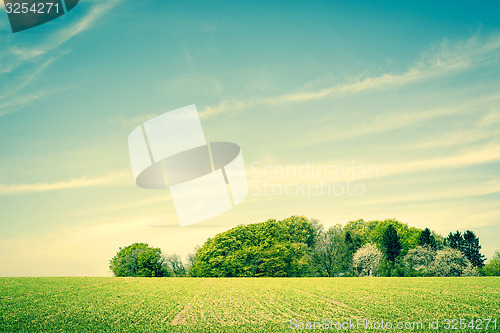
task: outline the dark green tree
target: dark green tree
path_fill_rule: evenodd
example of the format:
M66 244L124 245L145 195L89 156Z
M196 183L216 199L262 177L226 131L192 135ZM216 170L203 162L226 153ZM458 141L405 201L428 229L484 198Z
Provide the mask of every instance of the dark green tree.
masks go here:
M445 240L445 245L454 249L458 249L459 250L462 248L463 240L462 234L458 231L454 232L456 233L451 233L451 231Z
M433 249L436 249L437 247L436 241L429 228L425 228L420 234L418 238L418 245L421 246L427 246Z
M394 265L396 259L399 255L402 247L396 230L390 223L385 230L382 237L382 246L387 260Z
M151 247L145 243L135 243L124 248L120 248L118 252L110 261L110 265L109 267L116 277L159 277L167 275L167 274L163 266L164 264L164 259L160 249Z
M481 268L484 266L484 261L487 259L480 253L481 247L479 243L479 238L472 231L468 230L463 234L463 242L460 250L471 263L475 266Z

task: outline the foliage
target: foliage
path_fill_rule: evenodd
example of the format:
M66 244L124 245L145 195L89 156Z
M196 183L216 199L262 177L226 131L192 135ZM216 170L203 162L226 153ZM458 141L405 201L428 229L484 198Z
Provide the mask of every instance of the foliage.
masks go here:
M483 273L488 276L500 276L500 251L497 250L489 261L484 267L483 269Z
M396 259L399 255L402 247L396 230L390 223L385 230L383 234L381 243L383 249L385 253L385 258L394 265Z
M486 258L480 253L481 247L479 243L479 238L472 231L468 230L463 234L463 244L461 250L467 259L468 258L471 263L475 266L480 268L484 266L484 262Z
M301 276L308 275L311 270L309 255L310 249L315 246L318 230L318 224L303 217L293 216L282 221L270 220L260 223L239 226L217 235L213 238L208 240L196 253L196 258L191 270L191 275L201 277L231 277L254 276Z
M471 263L475 266L480 268L484 266L485 257L480 253L481 247L479 243L479 238L472 231L468 230L462 235L458 230L454 233L450 232L448 236L445 240L445 244L450 247L454 249L460 250Z
M434 260L436 256L436 251L429 246L418 246L415 248L410 250L404 258L403 260L403 264L405 268L405 276L425 276L429 275L429 268Z
M353 257L352 268L354 275L359 276L377 276L380 262L383 256L382 252L372 243L367 243L359 249L356 252Z
M429 268L430 273L434 276L462 276L465 272L469 274L471 273L470 262L459 250L448 247L437 251L435 259L432 263Z
M160 277L166 275L163 266L163 257L160 249L149 247L149 245L145 243L135 243L124 248L120 248L118 253L111 259L109 267L116 277Z
M448 236L445 240L445 245L451 248L460 250L462 247L463 242L463 238L460 232L458 231L457 231L454 233L450 232Z
M368 242L371 242L383 249L382 242L383 235L388 226L391 225L396 229L401 245L401 253L403 256L407 253L409 249L416 247L418 238L421 232L419 228L410 227L406 224L393 219L388 219L380 221L376 220L367 222L362 219L348 222L344 228L344 231L350 233L355 245L354 250L356 250Z
M179 256L175 254L174 255L166 256L165 260L164 261L164 270L170 274L167 274L171 276L182 277L187 276L187 271L182 261L180 256Z
M478 268L479 267L474 266L472 263L468 262L466 267L464 268L462 272L462 276L470 277L475 276L481 276L481 274Z
M418 238L418 245L421 246L427 246L433 249L437 249L437 245L436 241L429 228L425 228L420 234Z
M313 265L317 271L319 276L335 276L347 271L351 263L354 248L352 238L350 237L350 233L343 233L342 227L339 225L335 225L325 232L321 232L317 235L317 239L315 245L312 249L310 256Z

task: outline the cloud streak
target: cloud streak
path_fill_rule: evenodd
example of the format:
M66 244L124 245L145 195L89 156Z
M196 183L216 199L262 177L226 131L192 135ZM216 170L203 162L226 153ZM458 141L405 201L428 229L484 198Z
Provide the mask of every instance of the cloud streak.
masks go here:
M304 91L253 100L241 100L235 99L223 100L216 106L212 107L208 106L201 112L201 116L208 117L235 110L257 106L274 106L289 103L298 103L330 97L336 97L368 91L390 89L418 82L437 78L452 75L458 72L485 65L499 60L500 56L498 52L500 48L500 34L494 35L487 39L481 39L477 34L466 41L451 42L446 40L435 46L421 56L420 60L416 61L407 71L398 74L388 73L377 76L358 79L351 82L333 86L314 91Z
M0 87L5 93L0 96L0 100L4 99L3 103L0 103L0 116L14 112L17 108L47 95L46 93L38 92L27 93L23 91L43 73L48 68L58 59L69 52L62 49L58 51L58 56L45 59L48 54L52 54L64 44L81 33L89 29L96 24L100 18L115 7L122 0L110 0L106 1L93 2L89 12L84 15L72 24L66 26L34 46L24 47L13 44L13 39L9 37L4 40L0 40L4 47L0 51L0 76L26 69L29 74L19 80L19 82L9 82L8 86ZM20 96L19 92L24 92Z
M131 179L131 173L127 170L126 170L112 172L105 176L92 178L87 177L83 177L51 183L18 184L14 184L10 185L0 184L0 196L5 195L11 195L44 192L58 190L92 187L107 186L116 186L123 185L126 179Z

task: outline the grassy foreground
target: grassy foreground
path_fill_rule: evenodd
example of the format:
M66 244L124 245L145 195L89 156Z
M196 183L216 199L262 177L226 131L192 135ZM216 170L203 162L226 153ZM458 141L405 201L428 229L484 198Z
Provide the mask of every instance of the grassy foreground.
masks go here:
M276 332L312 331L308 329L299 329L301 324L326 321L330 323L363 320L374 322L384 320L386 329L388 320L393 325L392 330L368 329L364 326L353 329L340 329L330 326L316 331L352 331L356 332L397 331L396 324L400 322L407 325L406 332L437 332L428 328L428 321L439 320L439 331L445 331L445 319L467 319L468 326L474 318L474 327L447 331L478 332L478 319L497 319L496 330L491 322L485 331L486 322L482 323L482 331L492 332L500 331L500 278L489 277L469 278L218 278L0 278L0 332L49 332L53 331L74 332ZM422 322L423 330L416 324L408 330L412 322Z

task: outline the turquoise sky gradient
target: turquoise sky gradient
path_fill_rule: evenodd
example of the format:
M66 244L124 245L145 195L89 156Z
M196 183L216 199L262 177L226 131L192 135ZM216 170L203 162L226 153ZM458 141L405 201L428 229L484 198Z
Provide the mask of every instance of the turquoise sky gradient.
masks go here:
M349 5L328 1L175 1L84 0L68 14L42 26L12 35L4 9L0 7L0 254L0 276L35 275L108 275L108 261L120 247L139 241L162 248L165 253L186 255L208 238L235 225L297 215L320 219L325 226L360 218L369 219L396 218L415 227L428 227L445 236L450 231L471 229L480 237L484 255L490 257L499 246L500 228L500 2L486 0L479 5L456 1L383 2L359 1ZM180 228L168 191L145 190L135 186L128 157L127 138L132 129L152 116L190 104L198 107L207 140L235 142L241 145L251 187L247 200L229 212L188 228ZM264 195L264 187L335 185L346 186L347 182L364 187L364 195ZM374 165L379 173L370 177L345 176L299 177L275 174L257 177L265 170L298 169L310 166L364 169Z

